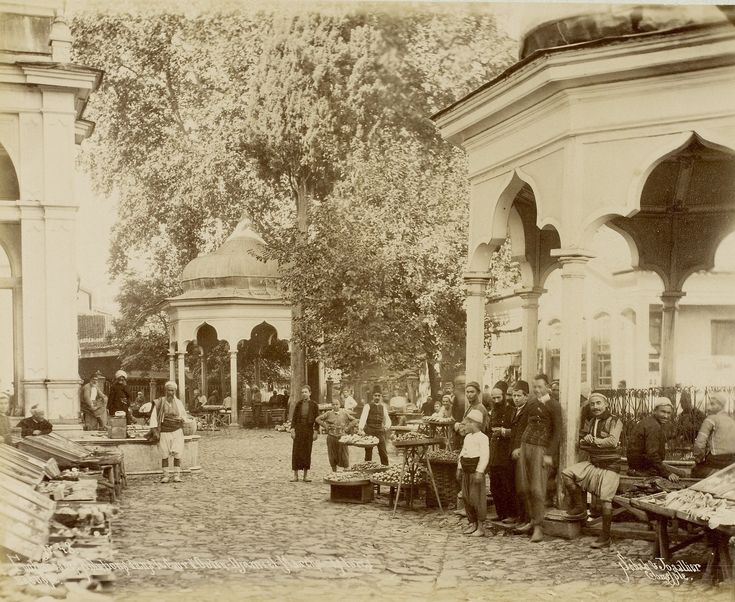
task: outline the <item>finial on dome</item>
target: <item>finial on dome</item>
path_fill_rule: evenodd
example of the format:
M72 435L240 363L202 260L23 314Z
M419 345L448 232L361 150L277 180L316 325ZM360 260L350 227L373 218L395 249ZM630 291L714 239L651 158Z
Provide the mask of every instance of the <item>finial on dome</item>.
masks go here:
M253 229L252 222L248 216L244 215L242 219L238 223L233 231L227 240L232 240L238 238L250 238L264 244L264 242L260 235Z
M52 49L52 61L60 63L68 63L71 61L72 37L71 30L66 20L65 9L56 10L55 18L52 25L49 38L49 44Z

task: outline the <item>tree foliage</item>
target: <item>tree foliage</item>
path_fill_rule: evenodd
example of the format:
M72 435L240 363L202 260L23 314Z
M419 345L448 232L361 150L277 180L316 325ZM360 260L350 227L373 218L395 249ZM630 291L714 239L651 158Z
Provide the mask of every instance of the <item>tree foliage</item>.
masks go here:
M421 358L460 362L463 333L461 270L465 255L467 191L463 156L439 138L428 116L491 77L511 62L511 42L498 33L492 15L474 10L371 12L355 7L342 12L256 13L238 12L187 17L173 13L146 15L83 13L74 20L76 60L105 70L103 88L92 97L88 113L97 123L96 133L84 146L83 161L101 193L117 192L122 202L111 242L110 267L113 276L122 279L120 334L126 365L163 362L166 326L158 302L179 292L178 275L190 259L219 245L244 213L249 214L281 265L287 294L304 308L297 338L337 367L353 371L374 360L394 369L413 365ZM308 237L298 238L297 202L307 198L311 208Z

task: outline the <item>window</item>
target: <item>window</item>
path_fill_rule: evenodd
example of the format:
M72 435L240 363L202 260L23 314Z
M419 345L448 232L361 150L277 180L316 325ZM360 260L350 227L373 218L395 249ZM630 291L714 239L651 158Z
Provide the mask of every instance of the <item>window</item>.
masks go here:
M660 359L662 331L662 311L661 307L653 306L649 310L649 364L649 372L660 372Z
M547 360L546 373L551 380L558 379L560 374L560 357L561 335L561 322L558 320L553 320L549 322L549 336L547 340Z
M735 320L711 320L711 349L712 355L720 356L735 356Z
M607 314L601 314L595 318L595 333L593 343L593 348L594 388L612 388L612 372L610 342L610 316Z

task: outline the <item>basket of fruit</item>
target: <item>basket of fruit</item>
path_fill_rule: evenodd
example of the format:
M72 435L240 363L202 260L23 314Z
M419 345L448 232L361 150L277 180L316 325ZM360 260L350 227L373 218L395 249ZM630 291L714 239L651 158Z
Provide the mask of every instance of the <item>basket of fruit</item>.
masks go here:
M459 491L460 486L456 479L456 472L459 453L446 450L432 450L427 453L427 459L431 464L432 471L441 503L445 508L456 502L456 497ZM433 488L427 488L426 497L426 501L427 507L436 507L438 506L435 494Z
M456 421L452 418L446 418L435 416L428 416L423 418L423 422L427 424L444 426L445 425L451 425Z
M370 435L360 435L354 434L352 435L344 435L339 439L339 443L345 444L349 446L364 447L364 448L376 446L379 442L378 438Z
M401 476L402 466L393 466L382 472L372 474L370 479L373 484L393 487L397 487ZM419 466L413 479L407 470L403 475L402 485L421 485L426 483L427 477L427 472L425 468Z
M375 462L369 461L358 463L350 466L350 471L362 472L370 474L373 473L382 472L388 469L388 466Z

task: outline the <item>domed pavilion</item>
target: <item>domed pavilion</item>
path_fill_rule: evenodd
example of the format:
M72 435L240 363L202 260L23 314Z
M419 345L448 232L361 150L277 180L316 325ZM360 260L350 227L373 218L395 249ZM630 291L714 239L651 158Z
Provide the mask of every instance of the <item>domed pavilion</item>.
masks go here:
M201 391L207 391L206 351L221 340L229 344L230 364L230 393L232 400L233 423L237 422L237 399L238 395L237 368L238 345L243 340L256 339L268 341L291 338L291 307L284 299L280 286L280 279L277 262L262 259L265 243L251 227L250 221L244 218L224 243L214 252L197 257L186 266L181 274L182 294L167 300L166 309L169 319L169 367L172 381L175 374L175 363L178 364L178 382L180 398L186 399L185 364L188 353L197 353L201 362Z
M632 269L653 272L660 282L658 311L663 313L660 335L661 386L672 387L677 381L675 348L679 308L689 276L712 268L718 245L735 227L735 106L732 101L735 76L735 28L728 18L728 11L714 6L556 4L525 6L518 61L501 74L432 117L443 136L464 149L468 156L470 192L469 245L465 279L467 286L467 380L484 380L484 330L491 255L509 238L521 272L521 283L514 296L523 312L521 378L528 380L538 371L538 309L548 275L559 269L561 276L560 398L564 425L560 470L575 461L580 415L585 267L592 257L591 241L601 227L608 227L624 239L630 250ZM713 334L708 330L680 335L708 343ZM648 340L648 314L640 317ZM649 364L648 351L633 361Z

